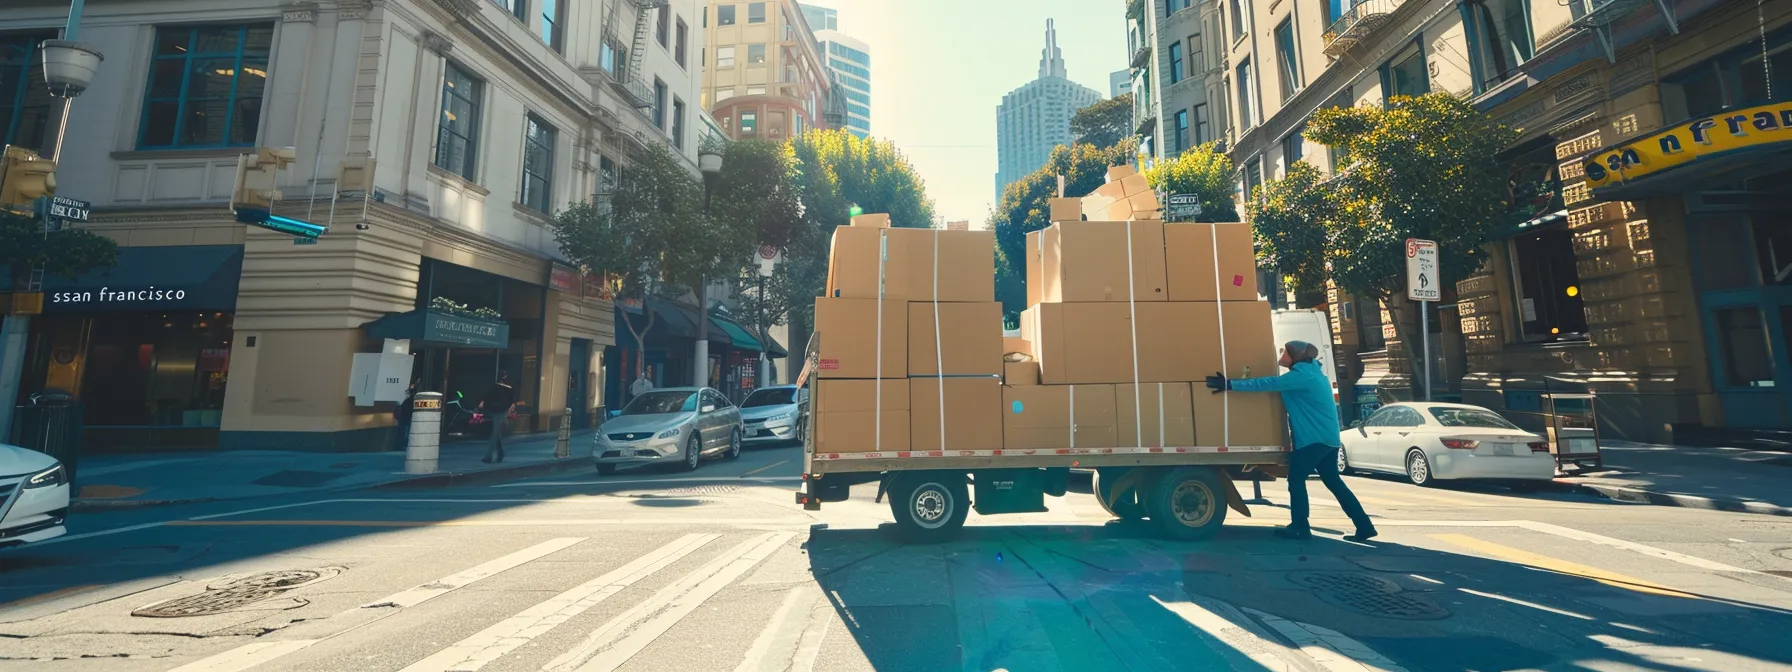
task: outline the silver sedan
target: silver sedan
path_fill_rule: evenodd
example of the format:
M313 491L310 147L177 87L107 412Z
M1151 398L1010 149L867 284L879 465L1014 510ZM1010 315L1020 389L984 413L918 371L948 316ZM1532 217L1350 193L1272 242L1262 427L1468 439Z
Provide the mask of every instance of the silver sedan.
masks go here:
M620 466L674 461L685 471L696 470L703 457L719 455L732 460L740 455L743 437L741 412L719 392L710 388L689 387L654 390L638 396L601 427L594 441L595 464L599 474L611 474Z

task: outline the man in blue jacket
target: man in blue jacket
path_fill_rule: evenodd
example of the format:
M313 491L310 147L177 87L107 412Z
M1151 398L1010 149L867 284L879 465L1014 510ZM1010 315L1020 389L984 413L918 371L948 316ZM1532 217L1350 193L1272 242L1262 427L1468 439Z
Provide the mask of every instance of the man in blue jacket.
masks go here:
M1278 364L1289 371L1278 376L1229 380L1221 373L1208 377L1205 384L1216 394L1226 390L1245 392L1277 392L1281 394L1289 419L1295 450L1290 455L1289 480L1291 524L1274 532L1281 538L1302 539L1311 538L1306 480L1315 471L1355 525L1357 531L1344 539L1360 542L1376 536L1377 532L1360 503L1341 478L1337 466L1338 452L1341 448L1337 406L1332 394L1331 385L1316 361L1320 351L1314 345L1296 340L1285 344Z

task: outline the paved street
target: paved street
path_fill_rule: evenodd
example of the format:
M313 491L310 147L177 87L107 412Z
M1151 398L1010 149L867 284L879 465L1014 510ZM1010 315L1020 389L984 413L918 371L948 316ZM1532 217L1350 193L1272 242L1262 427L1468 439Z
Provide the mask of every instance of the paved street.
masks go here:
M1264 505L1207 544L1168 543L1105 517L1087 493L1050 500L1050 513L972 519L961 542L906 547L891 542L872 485L855 490L854 500L806 514L791 501L801 452L775 448L751 451L736 462L709 462L693 474L629 471L604 479L584 471L493 485L433 490L356 492L80 514L64 541L0 552L0 670L1123 670L1792 669L1792 518L1626 504L1573 493L1517 494L1495 488L1419 489L1384 478L1350 478L1384 532L1372 545L1338 540L1347 525L1315 482L1316 524L1333 531L1304 544L1269 537L1286 512ZM1264 493L1285 502L1282 483Z

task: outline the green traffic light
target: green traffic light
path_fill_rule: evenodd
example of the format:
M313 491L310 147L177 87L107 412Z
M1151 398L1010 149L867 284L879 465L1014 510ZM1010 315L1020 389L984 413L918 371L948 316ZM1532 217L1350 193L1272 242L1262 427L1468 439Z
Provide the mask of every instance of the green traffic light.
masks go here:
M856 205L852 205L849 209L849 215L855 217L863 214L862 208Z

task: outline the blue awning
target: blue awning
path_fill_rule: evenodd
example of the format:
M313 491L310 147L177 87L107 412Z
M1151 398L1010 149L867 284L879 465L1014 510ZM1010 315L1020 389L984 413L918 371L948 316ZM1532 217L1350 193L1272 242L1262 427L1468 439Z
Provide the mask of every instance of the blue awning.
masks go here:
M237 245L207 246L120 247L117 251L117 263L113 267L92 270L73 278L46 275L44 281L44 310L45 314L169 310L207 310L227 312L235 309L244 248Z

